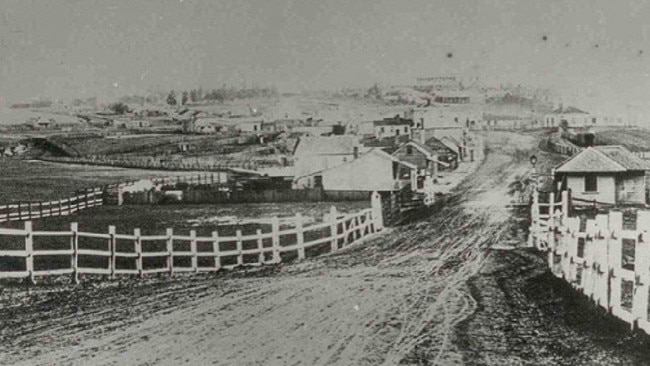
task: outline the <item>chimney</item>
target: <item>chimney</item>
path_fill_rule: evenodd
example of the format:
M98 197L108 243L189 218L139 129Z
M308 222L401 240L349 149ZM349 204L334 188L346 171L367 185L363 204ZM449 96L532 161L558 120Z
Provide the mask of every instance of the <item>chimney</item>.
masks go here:
M420 130L419 133L419 142L423 144L425 144L425 132L424 130Z

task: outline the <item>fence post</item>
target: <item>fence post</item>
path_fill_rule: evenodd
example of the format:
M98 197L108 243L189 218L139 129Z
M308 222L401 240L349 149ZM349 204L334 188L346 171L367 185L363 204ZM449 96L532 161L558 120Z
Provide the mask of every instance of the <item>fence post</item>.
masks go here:
M88 208L94 206L94 202L92 206L90 205L89 204L89 189L84 189L85 201L85 203L84 208Z
M72 253L71 258L72 280L74 284L79 284L78 261L78 223L74 222L70 224L71 236L71 245Z
M31 221L25 221L24 224L25 236L26 266L26 270L28 273L28 284L34 284L34 267L33 244L33 227Z
M196 272L198 269L197 248L196 234L196 230L191 230L190 233L190 249L192 254L191 261L192 270Z
M561 192L561 200L562 204L561 211L562 209L563 218L564 218L568 217L569 213L569 198L568 191L565 190Z
M217 271L221 269L221 259L219 255L219 241L218 234L217 230L212 232L213 246L213 250L215 266L215 271Z
M377 191L373 191L371 198L371 205L374 231L381 231L384 227L382 211L381 196Z
M172 277L174 272L173 269L173 228L167 228L166 231L167 238L166 242L167 256L167 268L169 272L170 277Z
M335 206L331 206L329 214L330 229L331 243L331 252L338 251L338 231L337 216L338 214Z
M264 258L263 245L262 234L261 229L258 228L256 231L257 239L257 244L259 252L258 258L260 265L264 264Z
M243 265L243 256L242 252L243 248L242 238L242 234L241 230L238 229L236 232L236 249L238 253L237 258L237 266L239 266Z
M277 264L281 262L280 247L280 237L279 220L277 216L272 217L272 236L273 258L273 262Z
M622 241L621 234L623 227L623 217L622 212L615 212L609 211L609 230L613 237L610 239L608 247L608 274L611 292L610 290L608 301L608 308L610 312L614 309L618 310L620 308L621 292L621 279L620 274L622 251Z
M296 227L295 226L296 233L298 252L298 260L304 260L305 258L304 238L303 225L303 219L301 214L297 213L295 217L295 221Z
M116 240L115 236L116 232L116 228L113 224L108 227L108 232L110 237L109 240L110 251L111 253L109 266L110 272L110 278L115 280L116 272Z
M141 230L138 228L134 228L134 230L135 242L134 240L135 251L137 255L136 264L136 268L138 272L138 275L141 279L143 276L143 262L142 251Z
M647 232L650 232L650 212L646 211L637 211L637 231L642 231L635 249L635 285L633 301L633 309L637 322L643 322L647 323L648 303L648 295L650 275L649 267L650 261L650 237Z

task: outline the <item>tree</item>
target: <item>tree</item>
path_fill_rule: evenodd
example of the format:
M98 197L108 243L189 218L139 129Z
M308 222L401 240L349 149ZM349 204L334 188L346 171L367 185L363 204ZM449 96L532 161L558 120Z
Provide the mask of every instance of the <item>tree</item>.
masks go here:
M193 103L195 103L199 101L198 92L198 90L196 89L191 89L189 93L189 101Z
M175 106L177 103L176 97L174 91L172 90L167 97L166 102L171 106Z
M185 105L187 103L188 99L188 95L187 91L183 91L181 97L181 105Z
M120 115L125 113L128 112L128 105L122 102L118 102L109 105L108 108L116 114L120 114Z

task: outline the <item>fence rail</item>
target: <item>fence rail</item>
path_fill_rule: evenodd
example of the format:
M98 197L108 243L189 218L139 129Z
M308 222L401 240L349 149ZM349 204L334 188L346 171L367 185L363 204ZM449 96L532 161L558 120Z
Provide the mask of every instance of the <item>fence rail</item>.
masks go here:
M129 181L107 185L103 187L90 188L78 190L76 194L67 198L50 201L22 202L11 204L0 205L0 223L12 221L22 221L61 216L67 216L84 209L104 205L107 191L115 190L117 196L119 191L135 185L143 180L131 180ZM200 173L189 176L178 176L156 177L144 180L148 180L154 185L173 185L181 183L186 183L192 185L206 185L223 184L228 181L226 176L221 173ZM119 204L119 197L117 201Z
M548 266L554 275L565 280L574 288L590 298L595 303L618 318L630 324L631 329L638 328L650 335L650 310L649 306L650 286L650 211L637 211L636 225L634 229L624 228L623 212L611 211L606 214L597 214L592 220L579 217L570 217L568 207L569 200L567 192L562 193L562 202L541 204L534 194L531 215L532 219L530 244L547 253ZM547 213L542 213L545 204Z
M54 201L40 202L29 202L4 205L0 206L0 223L12 221L22 221L59 216L67 216L84 209L103 205L103 199L104 191L100 188L82 190L82 194L77 194L71 197Z
M72 223L69 230L59 231L33 231L32 221L25 221L23 229L0 229L0 257L4 257L4 266L0 266L0 278L25 278L33 282L36 276L70 275L76 284L81 274L101 274L113 277L126 274L146 275L156 273L163 273L217 271L242 266L259 266L265 264L282 262L282 253L292 253L299 259L305 259L308 251L338 250L372 234L383 231L383 223L379 193L373 193L372 208L345 215L338 213L333 206L321 222L306 225L302 215L298 214L291 219L275 217L269 220L272 231L264 232L259 228L254 234L244 235L239 229L234 236L221 236L215 231L209 236L198 236L194 229L187 235L179 235L170 228L163 235L142 235L140 229L134 229L133 234L117 234L114 226L109 226L107 233L96 233L79 231L77 223ZM35 241L54 237L67 238L70 243L63 248L35 249ZM12 237L22 245L19 249L6 249L4 244L12 241L6 237ZM35 267L35 258L49 257L40 269ZM7 271L7 261L20 264Z

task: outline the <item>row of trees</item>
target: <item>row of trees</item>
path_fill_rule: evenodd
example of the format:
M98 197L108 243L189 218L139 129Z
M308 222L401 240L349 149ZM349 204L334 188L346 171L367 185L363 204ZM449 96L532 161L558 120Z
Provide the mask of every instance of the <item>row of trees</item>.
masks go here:
M221 87L220 89L205 90L202 88L192 89L188 91L182 91L179 96L173 89L167 96L166 103L170 105L184 105L188 103L197 103L205 101L220 102L229 100L262 97L277 97L279 94L276 88L258 88L238 89Z

